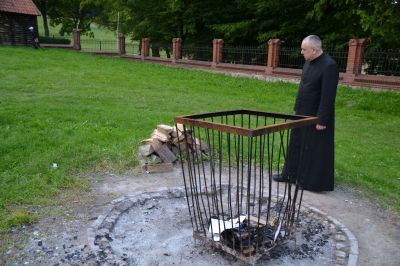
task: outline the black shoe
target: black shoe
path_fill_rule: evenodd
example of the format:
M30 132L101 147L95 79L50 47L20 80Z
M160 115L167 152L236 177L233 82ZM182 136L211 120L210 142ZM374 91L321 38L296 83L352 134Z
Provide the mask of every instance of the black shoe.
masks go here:
M283 176L282 174L277 175L279 174L273 174L272 177L274 181L279 182L288 182L289 180L287 176Z

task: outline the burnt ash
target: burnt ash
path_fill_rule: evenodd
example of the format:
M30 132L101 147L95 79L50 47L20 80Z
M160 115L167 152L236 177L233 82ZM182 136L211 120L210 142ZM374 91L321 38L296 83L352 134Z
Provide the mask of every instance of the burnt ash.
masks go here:
M192 238L190 218L185 207L186 201L182 199L162 199L154 198L133 206L128 212L124 213L117 223L111 236L113 240L111 245L118 256L124 255L128 264L134 265L149 265L155 261L149 257L160 256L165 265L176 263L191 263L191 265L201 265L205 263L209 265L242 265L243 262L229 254ZM282 243L269 250L267 254L260 258L256 265L261 265L266 262L282 265L290 265L295 261L307 261L314 265L329 265L329 263L320 264L321 257L330 257L332 250L332 238L328 228L321 221L317 220L306 212L300 212L300 222L295 223L295 228L290 239L286 239ZM229 247L240 241L231 239L240 237L237 229L235 230L228 230L220 237ZM165 230L160 229L161 225Z

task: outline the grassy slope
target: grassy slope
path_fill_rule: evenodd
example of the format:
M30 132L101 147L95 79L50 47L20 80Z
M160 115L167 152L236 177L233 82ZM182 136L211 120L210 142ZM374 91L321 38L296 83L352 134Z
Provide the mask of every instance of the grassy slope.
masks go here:
M75 177L96 170L122 171L135 166L136 161L132 154L138 142L149 135L156 124L163 123L172 124L173 116L191 113L207 112L228 109L248 108L287 113L291 112L296 92L297 84L269 83L252 79L236 78L184 69L175 69L162 66L60 50L0 47L2 65L0 76L0 231L10 225L10 217L25 206L50 203L60 188L82 184ZM391 92L378 92L340 88L337 101L336 145L336 176L339 183L357 186L388 207L400 210L399 152L400 144L400 94ZM55 170L51 168L53 162L58 163L59 168Z

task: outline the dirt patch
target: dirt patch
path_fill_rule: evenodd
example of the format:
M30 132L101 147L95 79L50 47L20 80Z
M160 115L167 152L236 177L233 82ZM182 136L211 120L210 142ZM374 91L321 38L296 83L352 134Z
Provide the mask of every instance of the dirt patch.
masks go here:
M114 252L127 261L129 265L171 265L175 264L182 265L243 265L243 262L228 254L220 251L201 241L194 241L192 234L192 227L189 215L184 211L188 205L183 197L167 197L164 192L160 197L149 198L145 200L140 200L120 216L109 237L109 241ZM307 213L302 213L301 222L296 225L296 233L293 239L272 250L272 252L258 261L256 265L263 265L267 262L274 265L331 265L334 258L334 240L326 224L319 220L312 219Z
M90 190L74 194L73 197L67 194L68 204L63 206L51 207L47 210L48 215L31 226L12 230L6 238L0 241L5 250L0 256L0 264L9 265L83 265L96 265L107 259L108 254L99 255L93 252L89 246L87 231L88 226L99 217L105 206L118 197L126 196L145 191L155 191L164 188L182 186L181 173L177 167L173 172L164 174L147 174L117 175L109 173L95 176ZM303 201L334 217L349 228L358 239L359 249L358 265L397 265L400 260L398 249L400 245L400 235L399 214L386 211L370 201L357 198L354 191L337 188L334 192L324 193L315 193L305 192ZM200 245L189 237L185 243L191 245ZM213 250L202 250L211 254L220 254ZM172 256L164 255L161 259L165 260ZM307 251L305 246L304 251L300 248L299 252ZM225 258L230 262L229 257Z

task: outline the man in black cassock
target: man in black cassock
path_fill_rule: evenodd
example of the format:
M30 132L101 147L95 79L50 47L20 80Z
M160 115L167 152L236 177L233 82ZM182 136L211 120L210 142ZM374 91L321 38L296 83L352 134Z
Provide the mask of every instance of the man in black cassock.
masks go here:
M37 32L33 29L35 28L31 26L30 28L29 26L29 30L31 34L32 40L32 46L36 49L38 49L40 46L39 41L39 37L38 39Z
M294 110L296 115L316 116L318 120L316 125L292 130L288 151L287 159L282 174L273 178L277 181L285 181L298 182L300 186L307 190L314 191L332 191L334 188L334 107L339 75L337 64L330 56L323 52L320 38L314 35L310 35L303 40L301 47L301 51L306 61L303 67L302 75Z

